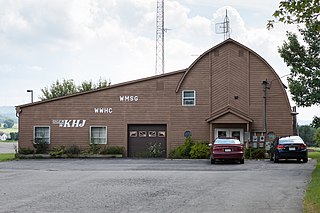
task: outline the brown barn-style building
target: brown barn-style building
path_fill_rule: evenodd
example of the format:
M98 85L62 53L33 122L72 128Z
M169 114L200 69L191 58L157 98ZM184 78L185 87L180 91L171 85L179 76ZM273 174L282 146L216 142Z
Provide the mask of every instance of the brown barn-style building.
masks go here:
M19 147L32 148L35 141L44 140L49 143L50 148L73 145L88 149L91 143L107 144L105 146L125 146L127 157L134 157L145 151L149 144L160 143L164 151L163 156L167 158L169 151L183 143L186 135L192 135L193 140L211 141L220 135L237 137L248 146L262 147L276 135L290 135L294 133L295 127L294 118L296 113L292 112L285 88L278 75L268 63L259 55L247 47L229 38L205 52L201 55L186 69L114 85L104 88L39 102L17 106L16 110L19 117Z

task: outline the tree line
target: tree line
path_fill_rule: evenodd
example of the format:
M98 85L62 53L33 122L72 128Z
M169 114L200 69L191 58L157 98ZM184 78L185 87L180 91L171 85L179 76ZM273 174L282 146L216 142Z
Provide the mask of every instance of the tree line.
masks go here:
M109 82L105 79L100 78L95 84L92 80L84 81L79 85L76 84L73 79L63 79L62 81L56 80L50 87L46 87L42 89L41 88L42 96L38 97L42 100L46 100L64 96L74 94L79 92L83 92L92 90L106 87L111 85L111 84L110 80Z
M310 125L302 125L298 127L299 136L301 137L308 146L315 146L320 147L320 127L316 128Z

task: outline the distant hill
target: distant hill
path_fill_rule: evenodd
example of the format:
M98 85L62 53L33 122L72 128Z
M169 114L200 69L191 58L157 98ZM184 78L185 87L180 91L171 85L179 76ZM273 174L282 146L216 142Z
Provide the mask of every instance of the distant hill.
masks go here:
M3 123L3 121L9 118L10 119L14 120L15 123L19 122L18 121L18 117L17 119L16 114L15 107L13 106L0 106L0 123Z

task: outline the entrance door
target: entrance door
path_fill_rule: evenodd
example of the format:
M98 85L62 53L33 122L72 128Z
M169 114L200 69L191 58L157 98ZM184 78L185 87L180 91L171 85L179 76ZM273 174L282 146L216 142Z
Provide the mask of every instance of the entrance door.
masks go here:
M244 143L243 138L243 129L234 129L226 128L222 129L222 128L220 129L215 129L215 133L214 138L221 137L234 137L238 138L241 142L242 143Z

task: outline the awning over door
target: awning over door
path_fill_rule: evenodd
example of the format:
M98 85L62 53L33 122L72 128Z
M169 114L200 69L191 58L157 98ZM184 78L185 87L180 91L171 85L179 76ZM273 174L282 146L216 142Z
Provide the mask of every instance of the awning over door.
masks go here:
M226 126L228 126L227 124L242 124L240 125L246 124L246 129L244 129L244 131L249 132L250 127L250 123L254 121L244 113L230 106L228 106L224 108L216 111L217 112L212 113L210 117L206 119L206 122L210 123L210 141L214 140L213 139L213 125L216 124L226 124Z
M254 121L246 115L244 113L229 106L225 108L212 113L210 117L206 119L206 122L211 123L250 123Z

